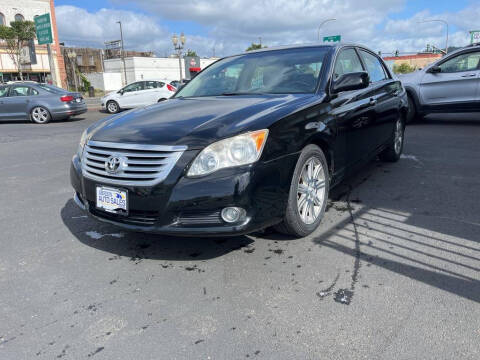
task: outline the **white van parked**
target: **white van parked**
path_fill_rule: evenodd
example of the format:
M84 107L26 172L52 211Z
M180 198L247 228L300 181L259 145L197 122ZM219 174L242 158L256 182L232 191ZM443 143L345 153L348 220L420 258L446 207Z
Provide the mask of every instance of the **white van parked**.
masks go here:
M149 105L168 99L178 90L170 83L173 81L162 79L164 80L147 80L137 81L127 85L121 89L110 93L102 97L101 101L102 109L103 109L110 113L116 113L123 109L127 109Z

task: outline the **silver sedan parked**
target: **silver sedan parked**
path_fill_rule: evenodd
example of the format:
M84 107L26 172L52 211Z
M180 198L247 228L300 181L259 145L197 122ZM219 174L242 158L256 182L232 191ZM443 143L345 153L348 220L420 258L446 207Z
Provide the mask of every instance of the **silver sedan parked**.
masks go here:
M87 112L87 107L81 94L77 93L73 93L55 86L30 82L17 82L12 84L0 85L0 120L30 120L41 125L47 123L51 120L56 120L67 119L73 116Z

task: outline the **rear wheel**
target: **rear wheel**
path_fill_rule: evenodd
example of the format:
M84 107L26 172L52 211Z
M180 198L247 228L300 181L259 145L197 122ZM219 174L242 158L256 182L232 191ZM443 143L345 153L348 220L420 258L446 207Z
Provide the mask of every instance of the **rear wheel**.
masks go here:
M329 178L327 161L323 152L317 145L307 145L303 150L296 165L291 184L287 208L283 222L275 227L277 231L297 237L303 237L308 235L314 231L318 226L323 218L327 201L329 189Z
M31 111L31 121L32 121L38 124L44 124L48 123L51 119L51 115L47 109L41 106L35 106Z
M404 124L401 116L395 123L394 133L387 148L379 154L381 160L389 162L394 162L398 161L400 157L403 150L404 136Z
M121 109L116 101L111 100L107 102L106 107L107 112L111 113L112 114L116 113Z

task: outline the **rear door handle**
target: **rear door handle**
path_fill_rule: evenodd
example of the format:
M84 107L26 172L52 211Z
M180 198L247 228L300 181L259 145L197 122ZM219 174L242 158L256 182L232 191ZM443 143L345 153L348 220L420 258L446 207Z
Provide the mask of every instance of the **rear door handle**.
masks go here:
M474 73L469 73L471 74L467 74L460 76L463 78L474 77L477 75Z
M372 106L376 105L377 104L377 100L373 98L371 98L369 102L369 105Z

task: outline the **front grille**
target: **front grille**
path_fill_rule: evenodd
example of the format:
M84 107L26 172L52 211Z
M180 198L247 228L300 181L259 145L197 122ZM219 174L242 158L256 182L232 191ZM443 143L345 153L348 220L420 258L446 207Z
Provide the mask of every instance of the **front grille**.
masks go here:
M129 186L149 186L157 184L164 180L172 169L182 154L188 148L185 146L169 146L103 142L95 141L88 141L84 149L82 160L82 172L84 177L103 182L113 184ZM106 163L111 156L120 160L118 167L115 171L107 171Z

